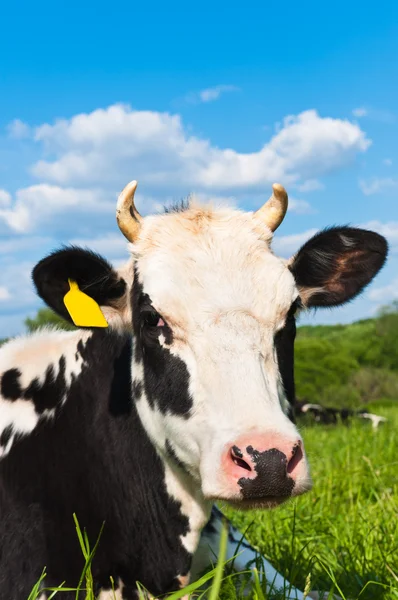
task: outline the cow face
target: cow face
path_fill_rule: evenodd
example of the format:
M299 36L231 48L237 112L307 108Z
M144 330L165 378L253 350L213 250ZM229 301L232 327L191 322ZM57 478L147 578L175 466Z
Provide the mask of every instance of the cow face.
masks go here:
M101 305L111 325L122 326L133 334L132 391L142 423L161 455L197 480L205 498L226 500L242 507L269 507L309 489L311 484L302 439L290 418L290 403L294 399L293 354L296 313L304 307L339 305L351 299L368 284L384 263L387 247L384 238L375 233L351 228L334 228L320 233L311 240L289 261L278 258L271 251L273 221L264 222L264 213L245 213L228 209L214 209L193 204L180 210L142 219L132 215L133 242L130 246L131 259L122 272L115 272L102 258L78 249L66 249L45 259L35 268L34 277L39 293L51 307L66 317L62 299L71 277Z

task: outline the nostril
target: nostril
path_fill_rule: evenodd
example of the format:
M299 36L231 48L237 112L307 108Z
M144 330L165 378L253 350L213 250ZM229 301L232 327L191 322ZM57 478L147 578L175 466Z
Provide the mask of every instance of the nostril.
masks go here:
M252 470L250 466L242 457L243 456L241 451L240 450L237 446L233 446L230 451L230 455L233 462L238 466L243 469L250 471Z
M292 455L288 463L287 468L287 473L289 474L293 472L296 467L303 458L303 453L300 442L294 446L294 447L292 451Z

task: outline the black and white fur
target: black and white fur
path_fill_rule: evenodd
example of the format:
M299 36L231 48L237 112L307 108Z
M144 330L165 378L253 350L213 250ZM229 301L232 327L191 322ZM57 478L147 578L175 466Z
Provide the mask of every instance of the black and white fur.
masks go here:
M221 499L245 506L239 493L222 481L219 463L224 445L247 431L269 431L297 437L289 403L294 398L293 355L296 310L302 307L339 305L357 295L382 267L388 250L385 239L375 233L347 228L335 228L314 236L288 263L274 256L270 250L271 234L266 229L261 236L254 217L237 211L192 207L183 212L147 218L139 241L131 247L131 259L123 270L116 272L103 258L82 249L66 248L47 257L34 269L33 278L39 294L57 313L69 319L63 300L70 278L99 303L111 327L107 330L46 331L8 343L0 349L0 588L7 600L25 600L45 565L45 586L77 585L83 565L72 518L74 512L92 543L105 523L92 568L97 593L102 600L108 597L112 576L120 598L136 598L136 580L156 596L183 587L189 580L192 561L215 500ZM215 517L202 535L202 547L217 545ZM292 485L292 494L301 494L311 486L305 477ZM247 506L274 506L269 498L253 497ZM264 567L270 579L285 583L265 560ZM253 556L253 550L244 545L243 562ZM301 592L293 589L290 598L302 598Z

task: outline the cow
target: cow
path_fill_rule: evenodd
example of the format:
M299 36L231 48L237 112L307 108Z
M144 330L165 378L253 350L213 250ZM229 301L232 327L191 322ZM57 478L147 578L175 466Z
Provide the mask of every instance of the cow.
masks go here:
M316 423L328 425L332 424L335 425L341 421L343 423L348 423L351 419L356 417L363 419L370 420L372 425L372 429L376 430L378 428L379 424L388 421L385 417L368 412L366 409L358 409L325 407L319 404L309 403L304 400L302 401L296 400L294 404L294 412L296 417L311 415Z
M311 479L303 441L294 423L294 343L297 313L309 308L340 306L359 294L384 265L388 250L386 240L377 233L347 226L327 228L313 236L289 261L276 256L271 249L273 234L285 216L288 200L285 188L275 183L270 199L256 213L192 202L143 218L135 207L134 196L137 184L134 180L119 195L116 214L120 230L128 240L129 260L117 271L104 258L87 249L67 245L45 257L35 266L32 277L38 295L55 313L81 327L69 332L47 329L9 341L0 349L0 595L8 600L25 600L45 566L46 572L41 599L48 598L45 588L60 585L77 586L83 565L72 517L74 513L92 544L104 526L92 565L95 592L101 600L111 597L111 578L118 598L136 599L138 581L154 596L181 589L188 583L201 535L206 545L216 538L219 519L211 509L216 502L225 502L239 509L270 509L311 489ZM89 313L79 321L67 307L65 297L73 285L101 312L102 326ZM63 593L63 599L75 598L75 593Z

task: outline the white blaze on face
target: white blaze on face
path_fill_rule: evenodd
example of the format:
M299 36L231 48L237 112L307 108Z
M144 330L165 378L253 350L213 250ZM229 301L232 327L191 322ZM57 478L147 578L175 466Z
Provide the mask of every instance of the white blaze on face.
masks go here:
M154 307L172 330L173 340L170 347L161 335L159 343L184 362L189 372L189 390L194 403L188 420L173 414L163 415L151 408L145 398L137 406L152 440L171 440L178 456L201 479L203 492L209 496L224 496L219 472L223 450L241 436L269 432L294 439L300 439L296 429L284 413L286 401L281 383L274 344L274 336L284 325L287 313L298 294L294 279L285 262L273 255L270 249L271 232L249 214L231 210L214 210L193 207L184 212L145 218L140 240L133 247L140 280Z

